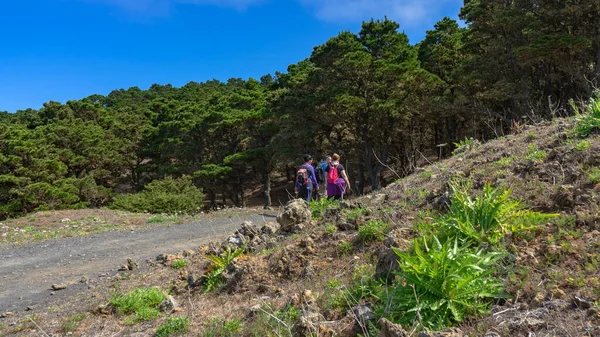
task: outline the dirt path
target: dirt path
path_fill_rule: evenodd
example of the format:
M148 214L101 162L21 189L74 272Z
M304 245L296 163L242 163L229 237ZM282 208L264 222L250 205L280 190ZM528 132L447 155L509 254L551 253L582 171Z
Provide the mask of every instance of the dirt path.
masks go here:
M18 247L0 247L0 312L17 312L40 306L52 298L68 296L88 286L80 282L83 276L91 280L111 275L130 258L136 260L139 264L150 258L154 259L159 253L173 253L185 249L196 249L201 245L216 239L223 239L226 234L235 231L243 221L249 220L259 224L276 220L274 215L251 213L242 217L231 218L226 215L218 215L192 223L124 232L111 232L85 237L66 238ZM60 283L67 284L68 288L51 294L51 285Z

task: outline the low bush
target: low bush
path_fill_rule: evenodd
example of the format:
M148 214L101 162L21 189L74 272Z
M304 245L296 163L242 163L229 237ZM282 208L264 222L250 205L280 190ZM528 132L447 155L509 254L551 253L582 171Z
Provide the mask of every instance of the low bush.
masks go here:
M595 92L584 112L580 112L579 108L571 100L571 105L576 114L576 122L575 126L574 131L578 136L583 138L588 137L591 133L600 129L600 90Z
M156 332L156 337L165 337L175 335L180 335L185 334L188 330L190 323L189 319L186 317L180 317L172 316L167 318L166 322L161 325Z
M184 176L175 180L170 177L160 180L156 180L146 185L141 192L134 194L124 194L116 196L111 206L114 209L120 209L135 212L147 212L157 214L175 214L179 213L190 214L194 214L200 211L204 196L202 192L193 184L191 176Z
M314 200L309 202L309 207L311 211L313 221L314 220L319 220L323 218L326 209L330 207L335 207L339 206L339 202L335 200L323 197L318 200Z
M385 238L385 236L391 227L388 223L378 220L372 220L359 227L358 232L358 239L365 241L383 241Z
M120 294L114 294L110 302L117 310L117 314L128 315L134 315L128 321L128 323L135 323L141 321L149 321L159 317L160 313L158 306L167 296L162 291L155 287L149 288L138 288L124 295Z

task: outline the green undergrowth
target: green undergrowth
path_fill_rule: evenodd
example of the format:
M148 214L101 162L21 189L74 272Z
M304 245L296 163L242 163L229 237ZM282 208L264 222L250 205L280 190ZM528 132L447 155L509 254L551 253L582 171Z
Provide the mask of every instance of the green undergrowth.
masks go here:
M210 262L209 270L205 275L204 292L207 293L221 288L225 285L225 281L223 277L223 274L229 265L231 263L238 257L242 255L244 251L244 248L240 248L234 251L229 248L220 255L207 255L203 257Z
M592 98L586 107L584 111L581 111L577 105L572 101L570 102L572 107L575 112L576 116L576 122L574 130L575 134L580 137L583 138L587 137L594 132L598 131L600 128L600 90L595 92Z
M124 294L115 293L109 303L116 308L118 314L126 316L124 323L129 325L144 321L150 321L159 317L160 315L159 305L166 297L165 293L156 287L149 288L137 288L128 293Z
M309 202L309 207L311 211L313 221L314 220L321 220L325 214L326 209L332 207L339 207L339 202L335 200L323 197L317 200L313 200Z
M526 208L522 201L513 198L510 189L486 185L475 194L471 181L451 180L450 185L450 200L447 211L443 214L432 212L418 218L419 224L414 227L417 232L411 246L402 251L394 249L400 267L388 285L374 277L374 268L365 266L355 270L351 284L346 285L336 282L328 283L327 310L346 310L358 304L367 302L373 304L378 317L385 317L410 329L425 330L441 330L447 327L458 325L469 319L477 319L489 314L489 306L493 301L508 298L504 281L516 267L508 255L504 243L505 237L511 236L518 241L558 215L535 212ZM359 227L358 239L366 241L383 240L390 229L389 225L381 221L370 221ZM338 254L347 255L353 247L338 246Z
M171 316L167 318L167 320L157 329L156 333L156 337L165 337L179 335L184 335L188 330L190 324L190 320L186 317Z

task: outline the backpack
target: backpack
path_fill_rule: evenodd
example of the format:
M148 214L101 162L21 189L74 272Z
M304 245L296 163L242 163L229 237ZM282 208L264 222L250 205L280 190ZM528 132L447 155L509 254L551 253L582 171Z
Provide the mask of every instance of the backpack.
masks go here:
M333 184L338 180L339 176L338 168L339 164L334 166L330 164L327 177L328 183L332 183Z
M296 179L296 183L297 181L298 185L305 185L309 182L308 171L308 170L305 165L301 165L303 166L300 166L297 172Z
M320 184L325 182L325 172L322 165L320 164L316 167L315 171L316 179L319 184Z

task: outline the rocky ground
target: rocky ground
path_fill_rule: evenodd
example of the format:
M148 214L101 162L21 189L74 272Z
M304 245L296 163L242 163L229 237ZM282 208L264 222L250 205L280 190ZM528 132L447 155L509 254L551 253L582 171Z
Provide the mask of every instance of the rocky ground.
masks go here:
M252 219L239 219L236 232L207 244L190 246L172 255L158 248L144 256L156 257L141 262L138 270L128 265L127 253L118 257L113 265L125 265L120 272L114 272L86 290L61 298L56 297L31 311L20 310L0 320L0 330L2 335L151 336L173 316L189 320L186 336L357 336L486 336L600 336L600 318L597 305L600 294L599 270L600 138L596 136L583 140L571 136L572 120L557 120L551 123L515 129L513 135L482 144L475 143L450 159L418 169L416 173L390 185L380 192L332 207L311 214L301 200L286 206L276 223ZM373 310L378 301L377 294L370 293L373 283L391 277L397 265L391 247L404 251L419 234L418 227L444 211L449 199L448 181L458 178L472 180L475 192L486 183L511 188L513 196L533 210L559 215L524 236L506 236L504 242L511 268L504 275L505 289L510 298L492 304L489 316L469 319L446 331L430 332L399 326L385 319L378 320ZM154 285L171 296L161 307L163 313L157 319L134 323L108 303L116 295ZM209 278L216 266L206 258L244 247L245 251L223 270L223 288L205 293ZM374 240L364 240L357 231L373 221L384 223L385 232ZM174 262L186 260L183 268L174 268Z

